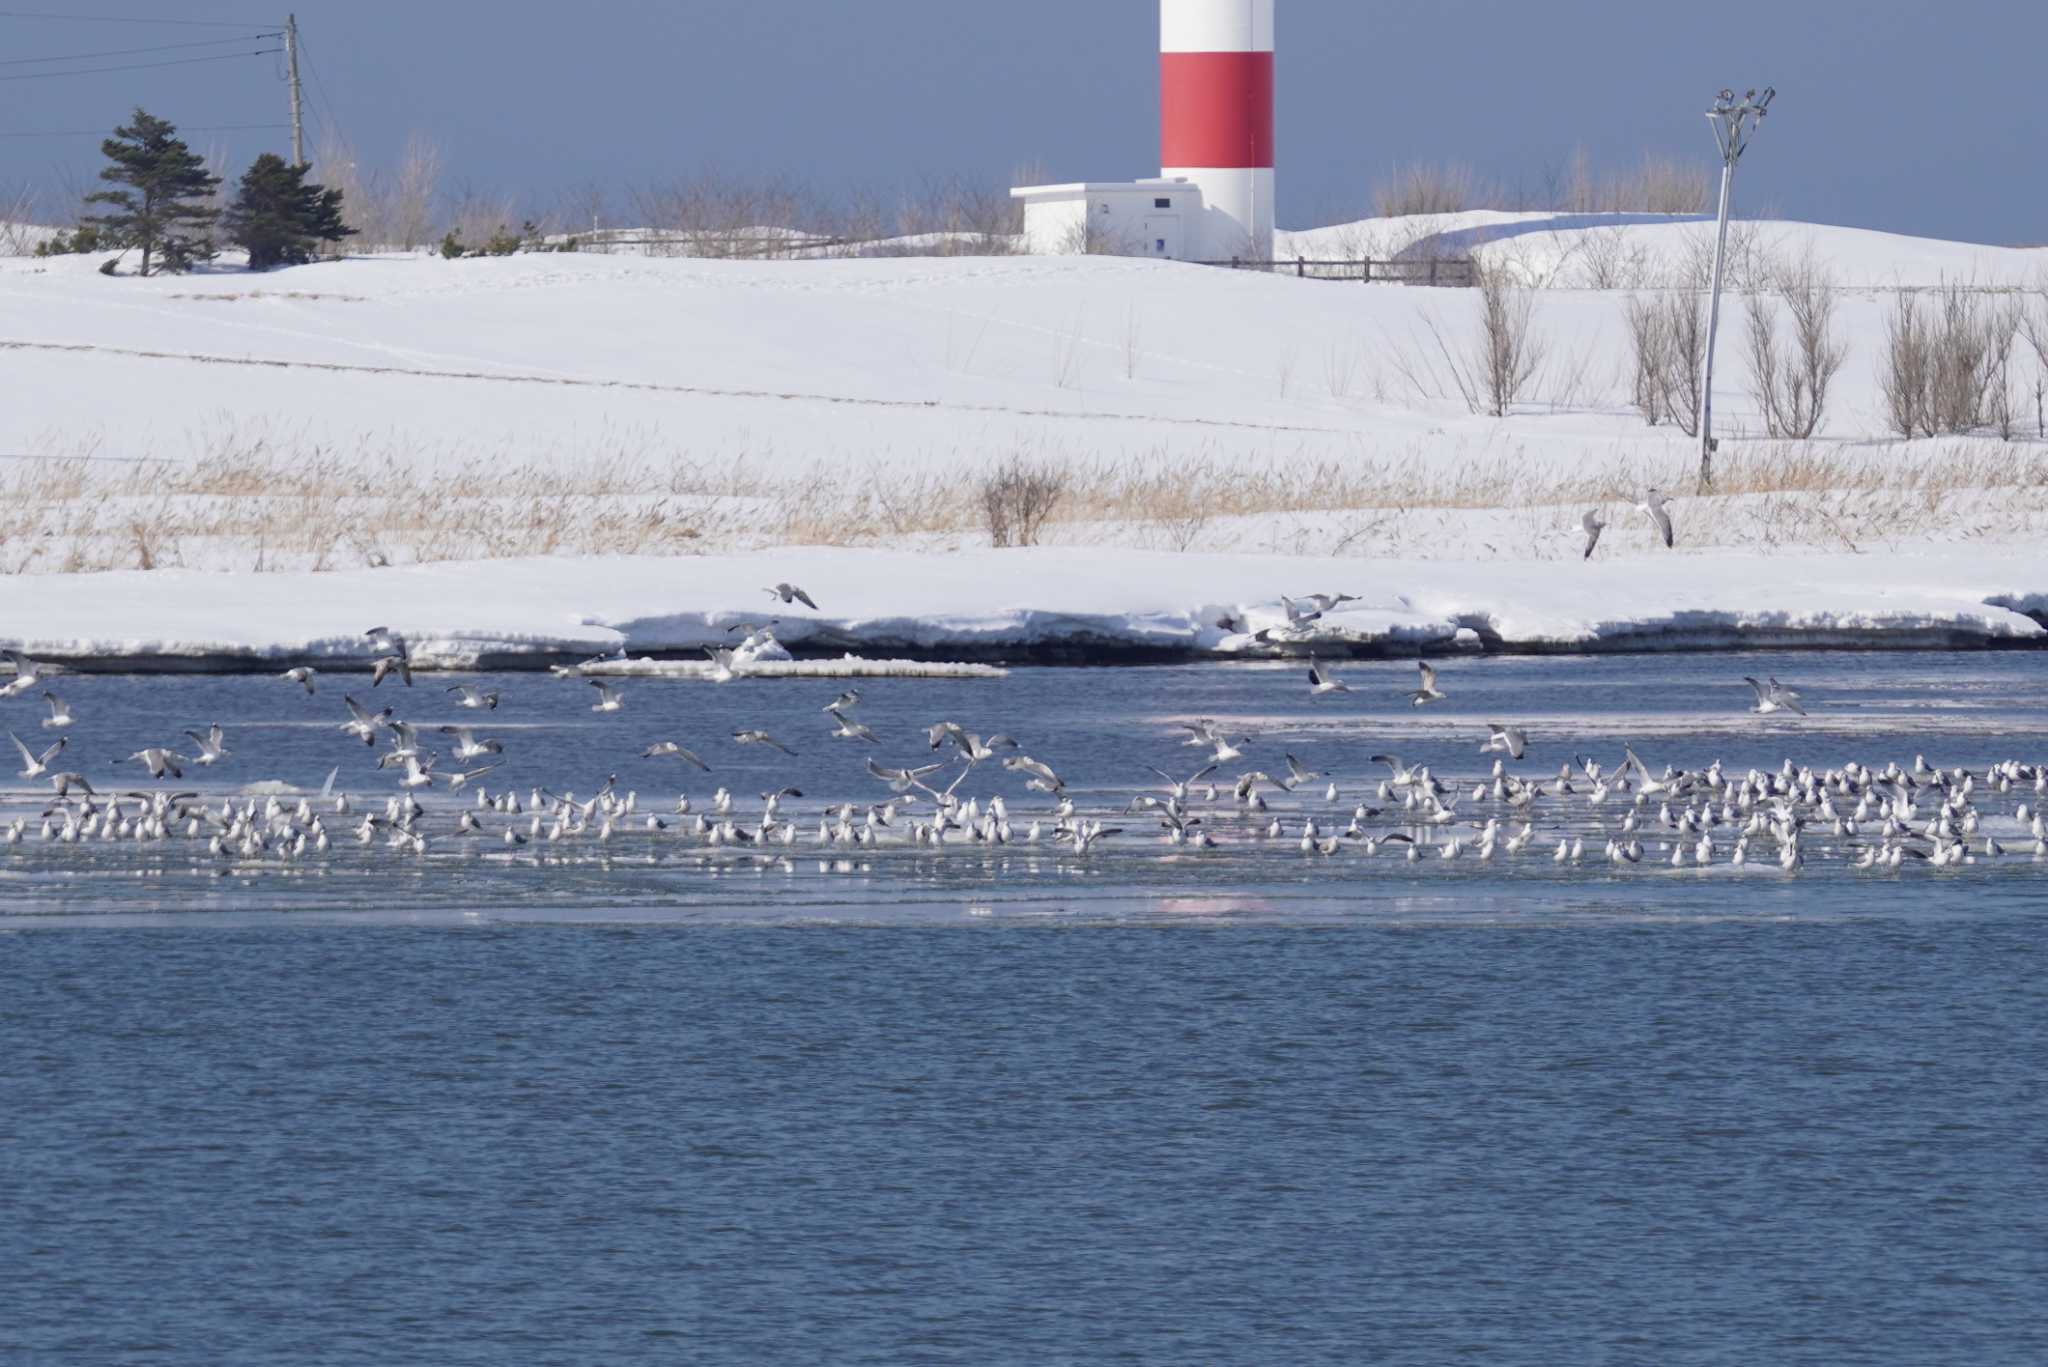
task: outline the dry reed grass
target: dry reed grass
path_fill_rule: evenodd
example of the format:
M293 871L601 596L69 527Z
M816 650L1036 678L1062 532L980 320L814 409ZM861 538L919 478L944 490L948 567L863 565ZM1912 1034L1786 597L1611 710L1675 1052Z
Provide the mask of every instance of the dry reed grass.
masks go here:
M0 465L0 575L181 567L267 572L537 556L687 555L783 544L880 546L980 544L987 536L983 494L990 471L1019 458L1062 471L1065 491L1042 532L1048 544L1128 544L1177 551L1262 547L1308 554L1449 556L1565 554L1555 534L1587 508L1632 504L1644 487L1687 488L1689 454L1611 452L1574 467L1533 462L1508 449L1462 458L1434 458L1422 450L1341 459L1274 458L1249 464L1236 454L1103 460L1014 451L940 469L891 469L888 479L851 481L835 466L770 477L744 474L745 463L617 454L565 466L469 459L435 465L392 453L281 452L259 441L222 446L185 463L114 465L83 454ZM1935 450L1787 442L1748 446L1723 455L1714 498L1685 501L1686 547L1865 550L1927 537L2004 535L2048 518L2048 452L1966 441Z

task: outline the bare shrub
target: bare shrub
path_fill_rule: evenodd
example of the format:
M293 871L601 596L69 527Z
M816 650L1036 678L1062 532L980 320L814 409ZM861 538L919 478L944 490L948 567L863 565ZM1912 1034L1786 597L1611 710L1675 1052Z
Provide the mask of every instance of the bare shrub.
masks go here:
M1277 383L1278 397L1285 401L1290 395L1299 354L1291 347L1278 354L1275 364L1275 375Z
M634 212L650 236L645 243L649 255L722 259L780 259L800 255L827 236L805 225L823 216L823 210L802 192L783 181L752 181L708 171L629 192Z
M2018 339L2024 327L2024 304L2017 294L2003 294L1984 308L1981 324L1985 351L1983 388L1984 398L1979 420L1992 426L2001 439L2009 441L2016 435L2018 416L2013 386L2012 363Z
M1810 439L1823 420L1830 389L1846 358L1846 347L1834 338L1836 291L1818 261L1810 253L1779 273L1773 294L1753 294L1748 301L1747 355L1752 390L1770 438ZM1779 346L1778 306L1781 302L1791 321L1791 346L1788 353Z
M511 197L484 190L465 180L457 184L452 193L445 220L447 231L455 241L474 249L484 248L496 254L510 254L497 250L497 245L510 240L516 245L521 218Z
M1886 320L1886 347L1879 364L1879 382L1891 428L1903 437L1969 434L1988 424L2009 439L2017 423L2011 372L2012 355L2026 324L2025 309L2014 295L2004 292L1989 295L1960 283L1947 283L1932 292L1933 302L1927 307L1915 292L1900 291Z
M1548 347L1532 333L1535 292L1512 284L1503 272L1490 269L1478 270L1478 288L1481 304L1481 330L1478 350L1470 365L1486 410L1496 417L1505 417L1543 361Z
M316 145L313 156L315 174L319 182L342 193L344 219L357 233L356 241L363 250L389 246L390 235L385 216L385 201L377 178L362 167L351 144L338 134L330 131Z
M31 188L24 185L15 187L0 187L0 256L31 256L45 235L36 228L37 193Z
M1909 439L1919 434L1931 421L1927 409L1933 365L1933 330L1921 311L1917 294L1903 290L1895 296L1893 307L1885 319L1885 347L1879 363L1879 383L1890 429Z
M1733 220L1729 225L1724 284L1739 291L1753 291L1769 287L1778 269L1762 230L1757 223ZM1711 224L1684 236L1679 258L1672 272L1676 278L1666 282L1677 287L1703 291L1711 289L1717 236Z
M1432 316L1424 319L1436 356L1443 364L1451 386L1471 413L1505 417L1544 361L1547 347L1533 332L1534 291L1514 283L1507 271L1482 266L1476 271L1481 313L1477 330L1470 342L1454 346ZM1425 350L1419 357L1396 351L1389 360L1398 373L1423 397L1443 397L1447 392Z
M385 222L389 245L408 252L422 249L435 239L434 206L441 176L442 160L438 146L425 136L415 133L408 138L386 207Z
M1666 415L1665 400L1669 349L1668 314L1659 296L1635 294L1625 300L1625 318L1630 344L1632 401L1649 426L1657 426Z
M1694 163L1646 154L1640 164L1617 192L1618 209L1661 214L1696 214L1706 211L1712 199L1712 179Z
M1803 384L1806 413L1788 424L1786 435L1801 439L1809 438L1824 420L1828 394L1845 361L1848 347L1835 338L1834 329L1838 297L1835 286L1824 268L1810 250L1778 273L1777 292L1791 317L1797 374Z
M1667 343L1664 370L1661 380L1666 415L1689 437L1697 437L1708 342L1708 322L1705 296L1684 289L1666 293L1663 302Z
M1564 175L1557 202L1547 207L1578 213L1624 213L1696 214L1706 210L1712 195L1711 179L1698 165L1646 153L1636 168L1616 174L1596 174L1584 147L1576 149Z
M1068 473L1052 465L1031 463L1014 456L985 475L978 490L986 530L994 547L1029 546L1037 544L1040 531L1067 494Z
M1324 354L1324 381L1326 390L1332 399L1341 400L1348 398L1355 383L1358 367L1358 355L1348 346L1333 341L1326 348Z
M442 161L438 146L420 134L409 136L394 174L366 167L348 140L330 132L316 147L313 159L320 182L342 192L344 217L357 232L356 250L420 251L438 238L436 210ZM488 230L470 237L477 242L490 235Z
M1765 295L1750 295L1746 302L1745 356L1748 366L1751 393L1765 424L1768 435L1774 438L1785 436L1787 406L1798 401L1788 390L1777 338L1777 313L1774 300Z
M1598 290L1638 289L1647 284L1652 273L1649 247L1639 238L1618 225L1590 229L1580 233L1574 247L1576 270L1572 276L1580 287ZM1566 273L1561 265L1558 274L1562 276Z
M1078 311L1072 321L1053 336L1053 375L1056 388L1073 389L1079 380L1081 352L1086 340L1085 312Z
M2033 391L2037 418L2036 437L2048 437L2048 286L2038 286L2026 297L2021 315L2021 330L2035 359Z
M1371 198L1375 217L1390 218L1454 213L1487 205L1499 199L1497 188L1483 187L1469 167L1455 164L1439 165L1412 164L1395 167L1388 178L1373 187Z
M907 199L894 225L896 237L916 240L899 245L898 251L927 256L996 256L1016 254L1022 250L1021 206L1009 196L1007 188L954 177L927 181L917 194Z
M1059 254L1126 257L1142 255L1141 245L1133 235L1123 229L1099 222L1095 215L1089 214L1073 224L1061 237L1058 247Z
M1992 339L1977 296L1958 285L1947 285L1936 292L1934 321L1933 356L1923 435L1939 433L1964 434L1973 430L1982 422L1988 396Z
M1703 297L1687 289L1629 296L1624 305L1630 348L1632 402L1651 427L1667 420L1689 436L1696 436L1707 345L1707 319Z

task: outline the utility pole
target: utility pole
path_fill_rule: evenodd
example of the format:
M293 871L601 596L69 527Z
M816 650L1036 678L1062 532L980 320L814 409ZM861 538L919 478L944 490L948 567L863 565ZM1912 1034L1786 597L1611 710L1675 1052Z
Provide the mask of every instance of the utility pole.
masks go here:
M1707 116L1713 126L1723 159L1718 220L1718 235L1710 295L1710 313L1698 425L1701 446L1699 492L1710 493L1713 483L1713 459L1718 444L1712 435L1713 370L1725 265L1734 172L1750 138L1766 114L1775 94L1774 88L1767 88L1760 94L1752 88L1738 105L1732 90L1723 89Z
M303 142L302 91L298 55L298 33L295 14L290 14L287 19L284 36L289 77L294 166L306 166Z

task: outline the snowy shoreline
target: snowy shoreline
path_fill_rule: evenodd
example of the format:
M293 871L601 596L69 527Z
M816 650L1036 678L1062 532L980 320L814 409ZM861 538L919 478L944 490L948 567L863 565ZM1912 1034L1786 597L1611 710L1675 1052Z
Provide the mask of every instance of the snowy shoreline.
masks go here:
M381 624L404 634L424 669L539 669L604 656L691 658L742 639L735 626L774 623L775 638L796 657L1110 664L1319 654L1332 659L1479 652L1588 654L1761 649L1952 649L2048 646L2048 553L2006 546L1969 554L1755 556L1682 554L1602 561L1409 562L1057 548L930 554L808 547L727 556L463 562L327 573L237 574L169 570L13 579L0 612L0 646L81 669L132 672L243 672L306 664L341 672L369 667L365 630ZM1289 626L1282 595L1355 594L1319 620ZM817 613L776 603L763 587L783 580L806 586L821 605Z

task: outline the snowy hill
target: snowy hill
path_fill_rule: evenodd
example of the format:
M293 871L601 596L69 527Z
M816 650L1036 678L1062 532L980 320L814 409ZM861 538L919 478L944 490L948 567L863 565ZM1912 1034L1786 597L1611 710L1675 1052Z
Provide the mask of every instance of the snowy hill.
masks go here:
M0 450L58 453L85 444L108 456L186 458L235 437L345 451L368 446L408 458L579 461L615 455L621 443L743 464L755 473L874 462L944 468L1014 449L1065 458L1327 459L1486 450L1506 440L1536 459L1581 460L1588 445L1679 449L1630 413L1621 300L1608 291L1554 292L1541 300L1537 325L1554 357L1508 423L1474 416L1428 372L1437 359L1432 323L1455 342L1470 330L1475 301L1463 292L1317 282L1143 261L1023 258L745 263L562 255L451 262L425 257L354 259L255 276L232 270L146 281L98 276L98 258L0 262L0 336L15 384L0 414ZM2048 253L1930 243L1849 229L1768 225L1752 252L1811 250L1841 284L2032 283ZM1431 243L1509 261L1535 281L1556 284L1583 272L1603 233L1648 263L1676 261L1702 225L1661 222L1562 229L1557 218L1467 214L1437 227ZM1886 300L1862 295L1845 303L1841 327L1853 350L1823 437L1864 442L1885 435L1873 360ZM1736 433L1756 417L1728 345L1717 404Z

